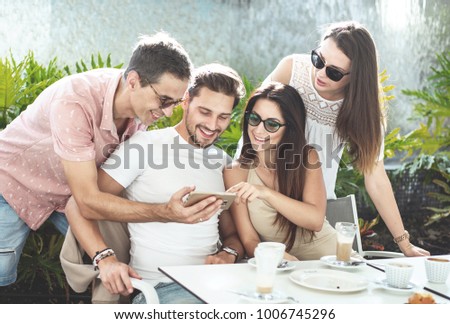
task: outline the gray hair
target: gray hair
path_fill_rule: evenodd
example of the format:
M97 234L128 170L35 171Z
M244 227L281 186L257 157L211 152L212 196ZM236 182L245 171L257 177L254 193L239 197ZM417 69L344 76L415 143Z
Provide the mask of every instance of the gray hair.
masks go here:
M141 86L145 86L151 83L157 83L163 74L167 73L171 74L180 80L189 80L192 74L193 66L188 54L182 46L165 32L159 32L151 36L145 35L141 36L133 51L129 64L124 74L125 79L130 71L136 71L139 75L141 79Z

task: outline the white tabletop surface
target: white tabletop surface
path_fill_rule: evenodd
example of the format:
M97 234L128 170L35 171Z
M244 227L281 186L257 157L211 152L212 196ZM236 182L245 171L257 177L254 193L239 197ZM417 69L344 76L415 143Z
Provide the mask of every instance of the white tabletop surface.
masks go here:
M450 279L444 284L432 284L427 281L426 276L424 262L425 257L417 257L413 258L385 259L367 261L382 270L386 263L396 261L406 262L414 266L414 271L411 281L415 286L413 290L399 292L386 289L375 282L385 279L384 272L367 265L351 270L343 270L332 268L321 261L301 261L295 262L295 268L287 271L278 271L274 290L281 294L294 297L300 304L351 304L362 303L377 304L386 303L390 304L401 303L407 303L409 297L415 292L428 292L424 287L432 289L450 298ZM179 266L161 266L159 270L183 286L206 303L216 304L249 303L247 299L232 292L251 292L255 291L256 268L252 265L244 263L239 264L207 265ZM370 282L367 289L355 292L332 292L305 287L293 282L289 277L292 272L306 269L328 269L342 272L350 275L355 274L364 276ZM450 303L450 300L436 294L432 294L437 303ZM450 255L446 255L445 258L450 259Z

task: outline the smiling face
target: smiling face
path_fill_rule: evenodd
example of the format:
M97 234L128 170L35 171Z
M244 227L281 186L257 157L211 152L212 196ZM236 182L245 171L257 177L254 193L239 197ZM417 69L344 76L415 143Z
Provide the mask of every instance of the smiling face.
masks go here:
M262 121L256 126L248 125L248 133L250 141L254 149L258 152L268 150L272 146L280 143L286 130L286 126L282 126L275 132L268 132L264 126L264 122ZM257 100L253 108L252 112L260 116L261 120L265 120L270 119L284 125L286 122L282 114L279 106L275 102L261 97L261 99Z
M323 69L318 69L312 66L312 79L314 87L322 97L328 100L338 100L343 98L345 94L344 89L350 81L351 74L346 75L340 80L336 82L329 78L326 73L326 67L332 67L344 74L350 72L351 66L351 61L337 46L336 42L332 38L328 38L321 42L320 47L316 50L326 65Z
M134 114L141 122L147 126L164 116L171 116L173 111L174 105L164 109L160 108L161 104L161 100L171 100L176 101L182 97L188 85L188 80L181 80L167 73L160 78L159 82L147 85L142 87L137 76L136 80L133 84L133 87L130 96L130 102Z
M187 100L183 102L183 108L185 111L182 122L177 126L177 130L183 138L191 144L200 147L207 147L213 144L229 125L234 102L235 98L218 92L212 91L205 87L200 89L199 95L192 98L192 100Z

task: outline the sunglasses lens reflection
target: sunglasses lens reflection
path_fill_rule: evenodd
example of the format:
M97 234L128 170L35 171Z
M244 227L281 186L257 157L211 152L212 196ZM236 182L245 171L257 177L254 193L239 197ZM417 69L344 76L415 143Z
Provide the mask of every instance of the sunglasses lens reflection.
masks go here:
M344 75L339 71L334 69L334 68L327 67L326 69L326 73L328 77L329 78L333 81L337 82L341 80L342 79Z
M329 79L335 82L337 82L341 80L344 76L344 74L338 70L332 67L326 67L326 74ZM319 54L314 50L313 50L311 54L311 61L314 67L318 69L321 69L325 67L325 64Z
M318 69L322 69L325 65L321 58L316 51L312 51L311 58L312 63L314 67Z
M267 119L263 121L260 116L255 113L250 113L248 119L249 126L250 125L255 127L258 126L262 121L264 126L264 127L268 132L273 133L277 131L282 125L283 124L278 123L278 122L271 119Z
M280 124L274 121L268 120L267 119L264 123L264 125L267 131L272 133L277 131L280 127Z
M258 126L260 124L261 120L261 118L257 115L253 113L252 112L249 116L248 121L251 126Z

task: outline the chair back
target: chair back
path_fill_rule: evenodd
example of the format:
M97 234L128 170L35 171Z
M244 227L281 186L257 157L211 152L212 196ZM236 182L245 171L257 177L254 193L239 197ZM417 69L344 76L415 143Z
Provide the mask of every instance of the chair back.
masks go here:
M353 249L357 252L362 256L364 255L362 247L359 225L357 209L356 204L355 195L352 194L345 197L335 199L331 199L327 200L326 218L332 227L335 228L335 224L338 222L346 222L355 223L358 227L353 245Z
M146 282L142 280L139 280L134 278L130 278L132 284L134 288L142 292L144 295L147 304L159 304L159 298L153 286Z

